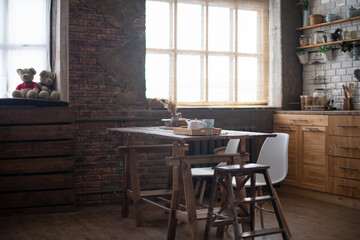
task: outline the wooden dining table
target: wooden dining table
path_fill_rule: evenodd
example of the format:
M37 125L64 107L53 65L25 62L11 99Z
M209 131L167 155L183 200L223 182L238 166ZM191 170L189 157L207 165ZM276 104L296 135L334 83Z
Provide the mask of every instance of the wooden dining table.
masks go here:
M222 130L220 134L214 135L185 135L175 134L171 128L155 127L128 127L124 128L109 128L108 131L121 134L126 138L124 146L118 146L118 149L125 153L125 162L123 184L122 217L128 217L129 211L129 200L132 199L133 203L136 221L136 226L143 226L144 222L143 213L141 206L141 201L149 203L169 213L167 240L174 240L176 235L177 219L187 223L189 228L189 239L200 239L198 227L198 220L206 219L207 215L207 209L197 209L193 183L191 172L191 165L198 164L214 164L222 162L227 162L227 164L242 164L249 160L249 155L246 151L246 139L263 138L276 136L275 134L267 133L240 131ZM169 157L166 158L166 163L171 169L171 173L169 178L168 187L164 189L148 190L142 191L140 185L137 154L141 152L165 152L169 151ZM188 142L210 140L222 140L226 139L241 139L239 153L235 154L188 155L185 154L189 147ZM135 134L150 136L170 140L173 144L147 145L135 145L133 140ZM247 226L243 224L243 231L250 231L250 224ZM223 235L223 228L218 228L217 236ZM238 193L245 197L245 189ZM181 203L181 196L184 195L185 204Z

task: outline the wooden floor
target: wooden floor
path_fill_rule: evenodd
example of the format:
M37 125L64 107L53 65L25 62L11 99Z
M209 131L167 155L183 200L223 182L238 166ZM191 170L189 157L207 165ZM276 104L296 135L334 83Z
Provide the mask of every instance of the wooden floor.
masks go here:
M145 223L145 227L135 228L135 220L131 211L130 217L125 219L121 218L120 213L120 206L106 206L86 208L79 208L76 212L63 214L51 214L33 215L0 217L0 240L21 239L49 239L53 240L60 239L68 239L72 240L83 239L90 240L94 239L105 240L112 240L116 239L125 240L129 239L156 240L166 239L167 221L168 215L158 209L152 210L151 206L146 203L144 207ZM345 208L304 198L300 198L288 195L280 191L280 198L293 235L290 239L295 240L355 240L360 239L360 211ZM176 239L183 240L188 239L188 232L187 225L183 223L179 223ZM265 217L267 226L275 226L276 224L273 214L267 213ZM234 239L231 226L225 234L224 239ZM281 235L273 235L255 239L281 239ZM205 221L201 221L199 225L201 236L203 235ZM215 239L215 229L212 229L211 236Z

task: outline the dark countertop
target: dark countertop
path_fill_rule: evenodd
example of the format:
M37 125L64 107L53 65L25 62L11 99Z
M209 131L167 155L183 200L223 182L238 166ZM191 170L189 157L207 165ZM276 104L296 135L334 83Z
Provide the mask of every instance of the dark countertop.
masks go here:
M360 116L360 110L340 110L324 111L310 110L312 111L300 110L278 110L273 112L276 114L292 114L311 115L349 115Z

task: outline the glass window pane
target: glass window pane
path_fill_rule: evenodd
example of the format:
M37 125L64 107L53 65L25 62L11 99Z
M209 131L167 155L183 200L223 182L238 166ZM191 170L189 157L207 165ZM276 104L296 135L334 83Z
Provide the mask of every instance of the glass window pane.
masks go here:
M0 32L0 43L1 45L4 41L4 27L2 26L6 26L4 24L4 18L5 14L4 10L5 1L0 1L0 27L1 25Z
M8 2L8 14L9 18L8 23L8 33L9 31L8 39L10 43L15 44L46 44L46 21L47 23L46 14L46 0L34 0L30 1L26 0L12 0Z
M3 59L3 51L0 49L0 82L0 98L4 98L8 97L7 94L7 83L8 79L7 78L6 73L3 68L4 64Z
M42 50L33 49L31 50L12 50L8 51L8 61L7 59L8 67L8 77L10 80L8 83L8 92L12 94L12 91L16 89L17 85L22 83L21 79L16 70L19 68L23 69L24 68L31 68L31 67L35 69L37 73L34 77L34 82L39 82L39 75L42 70L50 70L46 68L47 64L47 50Z
M258 37L257 33L258 23L257 21L258 15L256 11L244 10L238 10L238 52L243 53L257 53L257 49Z
M177 44L178 49L197 50L202 50L204 45L202 36L204 31L203 26L204 19L203 10L201 5L193 4L188 4L178 3L178 20L177 35L178 39Z
M253 57L239 57L238 60L238 101L241 102L255 102L257 99L257 93L258 71L258 63L257 58Z
M202 71L203 73L203 68L201 62L201 57L193 55L178 55L177 62L177 100L181 102L199 102L201 99L201 91L203 88L203 76Z
M160 98L169 99L169 77L170 79L169 64L170 58L168 54L146 54L146 98Z
M146 1L146 48L170 48L170 11L169 13L170 7L170 3Z
M230 19L232 10L230 8L220 7L209 7L209 42L208 40L209 46L209 51L229 51L232 49L231 42L232 44L231 37L231 32L230 34L232 24Z
M210 56L208 60L209 64L208 85L208 97L209 101L220 101L225 102L230 101L232 95L230 91L231 82L230 77L230 57L222 56Z

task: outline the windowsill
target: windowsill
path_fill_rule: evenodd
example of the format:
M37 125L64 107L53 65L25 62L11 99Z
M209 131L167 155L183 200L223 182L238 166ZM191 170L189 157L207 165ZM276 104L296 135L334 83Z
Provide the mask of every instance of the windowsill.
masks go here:
M207 105L195 106L185 106L177 105L178 109L281 109L278 107L263 105L233 105L219 106L211 105L205 106Z
M38 99L33 99L15 98L0 98L0 107L68 107L69 103L62 101L54 101Z

